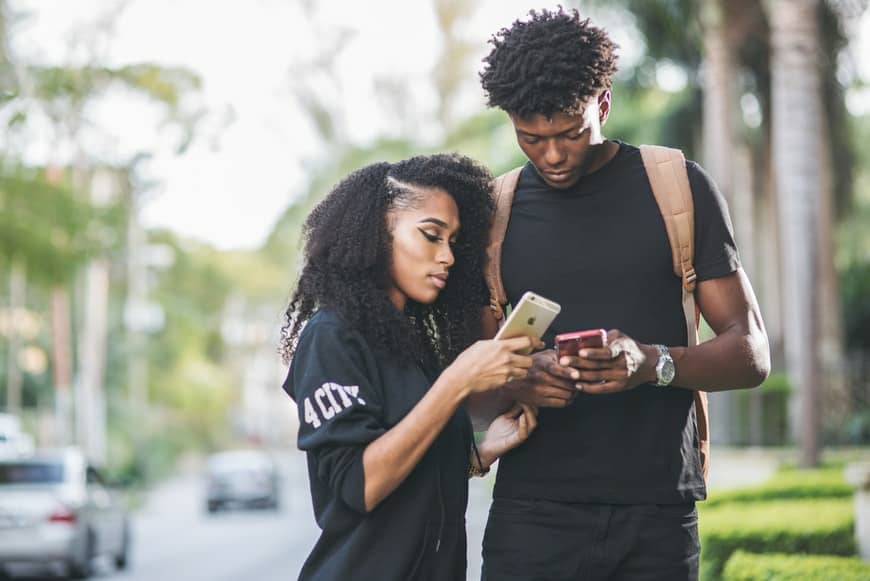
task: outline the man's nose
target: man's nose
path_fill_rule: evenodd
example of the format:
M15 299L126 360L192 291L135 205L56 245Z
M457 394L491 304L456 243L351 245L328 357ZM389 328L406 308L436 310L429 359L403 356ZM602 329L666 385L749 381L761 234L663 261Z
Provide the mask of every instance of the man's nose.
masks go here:
M557 166L564 161L566 156L564 151L555 140L547 142L545 153L545 160L548 165L553 166Z

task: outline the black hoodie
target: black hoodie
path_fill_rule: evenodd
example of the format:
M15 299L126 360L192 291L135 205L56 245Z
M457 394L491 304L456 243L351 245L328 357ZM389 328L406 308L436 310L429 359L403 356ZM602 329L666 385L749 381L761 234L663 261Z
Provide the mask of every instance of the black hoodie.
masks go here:
M309 478L315 517L322 533L300 572L300 580L406 581L411 580L454 581L466 578L465 512L467 503L467 472L472 433L469 417L462 407L454 414L423 458L402 484L369 513L365 512L363 456L364 447L398 423L422 398L433 382L418 366L401 365L371 349L362 335L349 327L333 311L321 310L312 317L301 334L284 388L297 404L300 422L298 446L307 453Z

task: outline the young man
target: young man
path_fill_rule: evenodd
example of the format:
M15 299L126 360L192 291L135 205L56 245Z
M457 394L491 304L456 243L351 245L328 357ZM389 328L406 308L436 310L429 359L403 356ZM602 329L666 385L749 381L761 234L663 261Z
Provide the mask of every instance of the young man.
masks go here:
M766 334L750 283L741 269L725 202L708 175L693 161L686 164L694 202L696 302L717 337L689 349L679 278L674 275L666 230L637 147L605 138L601 131L611 110L611 78L616 69L615 45L604 31L581 19L576 11L537 11L496 34L480 78L490 106L501 108L511 117L519 145L529 160L520 174L501 255L501 275L509 302L515 303L524 291L533 290L562 304L562 311L545 342L552 345L553 334L601 327L608 329L610 349L593 349L557 361L553 351L538 353L530 377L505 384L509 395L541 407L538 431L501 461L483 547L483 575L486 580L697 579L699 550L695 502L707 496L699 456L693 389L712 391L758 386L769 372L769 351Z

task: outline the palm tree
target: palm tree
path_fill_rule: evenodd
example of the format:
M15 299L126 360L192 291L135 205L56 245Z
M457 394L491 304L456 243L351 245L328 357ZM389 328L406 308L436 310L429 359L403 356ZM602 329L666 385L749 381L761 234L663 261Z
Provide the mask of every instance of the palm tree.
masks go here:
M825 151L819 137L826 135L820 78L819 0L773 0L771 4L772 142L773 162L780 219L786 339L786 363L788 374L797 391L792 414L794 425L802 426L798 433L802 466L817 465L819 453L817 391L820 381L816 347L817 325L818 226L817 219L825 185L825 165L821 158Z

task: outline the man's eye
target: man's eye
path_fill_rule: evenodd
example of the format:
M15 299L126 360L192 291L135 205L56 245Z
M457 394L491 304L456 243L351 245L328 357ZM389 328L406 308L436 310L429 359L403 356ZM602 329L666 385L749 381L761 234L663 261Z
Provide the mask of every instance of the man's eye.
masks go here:
M536 144L540 141L538 138L526 137L527 138L523 138L523 142L527 144L532 145Z

